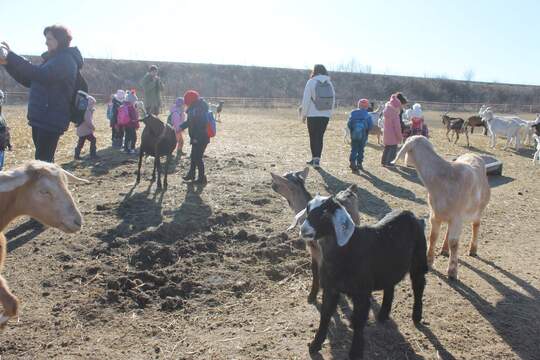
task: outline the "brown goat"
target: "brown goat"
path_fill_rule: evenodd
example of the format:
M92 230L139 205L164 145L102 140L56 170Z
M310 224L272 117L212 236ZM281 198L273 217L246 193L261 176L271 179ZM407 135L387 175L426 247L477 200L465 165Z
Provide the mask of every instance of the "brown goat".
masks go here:
M456 139L454 142L455 145L459 139L459 134L464 133L466 137L467 141L467 147L470 147L468 133L467 129L468 123L461 118L447 116L446 112L442 117L442 122L446 127L447 131L446 135L449 142L452 142L448 134L453 131L453 135L456 134Z
M472 135L475 127L482 127L484 128L484 132L483 134L487 136L487 126L480 115L472 115L474 116L470 116L467 120L467 125L468 129L470 126L470 131Z
M4 263L7 251L6 239L2 232L8 224L18 217L24 215L30 216L49 226L57 228L66 233L72 233L80 230L82 223L82 217L67 187L67 178L83 182L87 181L78 178L56 165L39 161L30 161L29 163L11 171L0 172L0 271ZM4 326L10 318L17 316L18 312L18 300L10 291L4 278L0 275L0 301L5 312L0 316L0 327Z

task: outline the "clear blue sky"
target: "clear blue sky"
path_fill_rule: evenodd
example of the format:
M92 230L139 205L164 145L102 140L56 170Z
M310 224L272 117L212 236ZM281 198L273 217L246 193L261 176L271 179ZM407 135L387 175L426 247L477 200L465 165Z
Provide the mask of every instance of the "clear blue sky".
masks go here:
M540 85L538 26L540 11L540 1L466 0L390 0L386 1L344 0L277 0L273 1L241 0L194 0L190 1L156 0L152 1L128 0L123 1L49 0L14 1L0 0L0 39L6 40L14 51L25 54L40 54L45 48L42 30L46 25L61 23L71 28L74 38L73 44L79 46L85 57L235 64L301 68L309 68L315 63L324 63L330 68L352 61L370 66L373 73L421 76L443 76L463 80L465 72L473 70L473 80Z

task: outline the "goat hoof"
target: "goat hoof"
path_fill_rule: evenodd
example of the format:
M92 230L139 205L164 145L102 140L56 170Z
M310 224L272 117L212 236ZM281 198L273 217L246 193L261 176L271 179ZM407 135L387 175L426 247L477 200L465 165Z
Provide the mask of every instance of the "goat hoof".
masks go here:
M449 251L446 249L445 251L444 249L440 251L440 255L446 257L450 256L449 255Z
M469 256L474 257L478 257L476 250L472 251L469 251Z
M317 344L313 342L308 345L309 347L309 353L313 355L313 354L317 354L322 348L322 346L321 344Z
M452 281L456 281L458 280L457 271L458 270L448 270L448 279Z

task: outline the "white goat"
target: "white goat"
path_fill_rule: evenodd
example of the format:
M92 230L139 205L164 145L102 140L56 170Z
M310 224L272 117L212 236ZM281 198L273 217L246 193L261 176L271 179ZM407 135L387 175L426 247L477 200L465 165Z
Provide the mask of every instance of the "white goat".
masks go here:
M532 126L534 125L535 121L530 121L523 119L516 115L508 115L494 114L494 116L500 118L504 120L511 121L511 120L516 121L521 125L520 132L520 139L524 139L523 144L527 144L528 146L532 146L534 130ZM484 117L483 116L486 111L492 109L483 104L479 111L480 116ZM516 138L513 138L515 144Z
M472 236L469 249L469 256L477 256L477 242L481 216L490 199L490 189L487 178L485 163L481 157L475 154L469 153L462 155L452 162L446 161L437 154L428 139L422 136L416 135L408 138L398 153L393 164L407 156L417 170L421 180L428 191L428 201L430 208L431 231L428 252L428 265L433 266L435 246L442 222L449 223L441 254L447 254L450 248L450 256L448 268L448 276L452 279L457 279L458 251L458 243L464 222L472 222Z
M2 232L12 220L20 216L28 215L49 226L57 228L68 233L78 232L82 224L82 217L67 187L67 178L78 181L87 182L86 180L80 179L56 165L39 161L30 161L29 163L11 171L0 172L0 271L5 259L7 249L6 240ZM4 313L0 315L0 327L4 326L10 318L17 316L18 310L18 300L10 291L4 278L0 274L0 302L3 307Z
M511 140L515 139L515 147L518 152L520 148L520 133L522 129L522 124L517 120L513 118L505 118L494 116L490 108L486 108L481 114L482 118L486 123L488 127L488 133L490 137L490 145L493 149L496 143L496 139L497 135L504 136L508 139L504 147L505 151L510 144Z
M535 162L540 163L540 136L536 135L538 134L533 134L533 136L536 142L536 151L533 156L533 165Z

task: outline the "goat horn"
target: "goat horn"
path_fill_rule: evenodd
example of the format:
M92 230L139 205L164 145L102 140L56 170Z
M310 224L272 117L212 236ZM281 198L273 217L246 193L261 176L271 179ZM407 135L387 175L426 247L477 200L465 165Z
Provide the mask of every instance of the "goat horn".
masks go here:
M69 179L73 180L77 182L86 183L90 183L89 181L81 178L76 177L76 176L64 169L61 169L68 178Z

